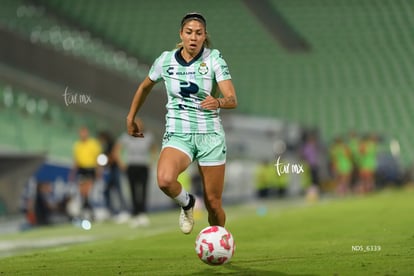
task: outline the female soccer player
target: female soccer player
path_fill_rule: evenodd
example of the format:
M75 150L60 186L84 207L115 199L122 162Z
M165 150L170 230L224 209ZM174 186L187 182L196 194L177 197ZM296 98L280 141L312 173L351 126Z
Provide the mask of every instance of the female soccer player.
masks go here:
M182 232L188 234L192 231L194 223L193 212L195 197L187 192L177 180L179 174L185 170L196 159L203 182L204 199L208 214L209 225L225 226L225 213L222 207L222 195L224 184L226 153L225 137L219 114L220 108L231 109L237 106L236 94L227 65L218 50L209 48L210 44L206 29L206 20L200 13L188 13L182 19L179 33L181 41L173 51L165 51L155 60L148 75L139 86L134 96L127 118L127 132L134 137L144 137L135 120L135 116L155 84L163 79L166 89L168 98L166 120L166 129L163 139L162 148L158 162L157 177L159 188L168 196L173 199L182 207L179 220L179 225ZM217 86L222 95L220 98Z

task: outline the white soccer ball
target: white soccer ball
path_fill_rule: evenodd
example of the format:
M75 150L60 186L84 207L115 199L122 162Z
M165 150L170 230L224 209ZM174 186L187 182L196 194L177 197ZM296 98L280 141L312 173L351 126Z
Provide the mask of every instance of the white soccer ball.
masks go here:
M200 231L196 239L195 244L195 250L199 258L205 263L211 265L221 265L226 263L230 261L234 253L235 249L235 243L234 239L232 235L228 230L223 227L219 226L209 226Z

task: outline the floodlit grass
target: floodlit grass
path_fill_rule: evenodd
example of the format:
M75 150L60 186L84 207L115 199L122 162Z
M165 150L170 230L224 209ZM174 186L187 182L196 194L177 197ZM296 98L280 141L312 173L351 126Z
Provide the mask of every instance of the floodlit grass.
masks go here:
M126 225L107 223L95 225L88 231L69 225L34 230L17 234L3 235L0 239L0 244L10 243L16 246L12 249L16 255L0 259L0 275L213 275L222 274L245 275L414 275L414 206L413 202L414 190L407 188L403 190L388 190L364 197L322 200L311 205L303 201L281 201L275 200L238 206L227 207L228 222L226 226L233 234L237 246L235 254L231 263L218 267L209 266L198 260L194 250L194 243L197 232L206 226L206 217L196 222L195 231L190 235L184 235L179 232L177 220L179 211L154 214L151 217L152 227L140 229L131 229ZM57 246L52 243L46 248L34 249L24 245L43 246L47 246L46 241L55 241L62 244Z

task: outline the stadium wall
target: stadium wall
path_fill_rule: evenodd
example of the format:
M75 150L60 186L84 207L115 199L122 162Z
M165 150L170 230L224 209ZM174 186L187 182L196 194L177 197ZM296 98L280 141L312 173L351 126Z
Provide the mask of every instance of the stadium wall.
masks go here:
M33 83L27 83L28 79L24 76L31 75L54 84L54 86L46 96L59 100L63 104L65 104L63 95L67 87L75 93L91 95L92 103L84 107L87 109L100 116L106 117L112 121L123 122L131 100L138 84L138 80L134 80L111 70L88 63L86 60L72 56L66 55L53 49L32 43L27 39L7 30L0 28L0 41L8 41L0 44L0 59L2 64L15 69L16 74L9 74L7 79L27 87L45 97L45 91L37 90ZM153 118L163 119L165 101L164 97L148 97L149 104L144 105L142 112ZM103 102L111 104L106 106L94 104Z

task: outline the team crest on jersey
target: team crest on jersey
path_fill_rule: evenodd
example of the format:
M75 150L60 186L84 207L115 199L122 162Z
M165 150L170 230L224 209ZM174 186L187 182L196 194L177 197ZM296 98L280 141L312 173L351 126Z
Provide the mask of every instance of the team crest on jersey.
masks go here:
M202 75L203 75L207 74L209 69L208 68L205 62L202 62L199 67L198 70L198 72Z

